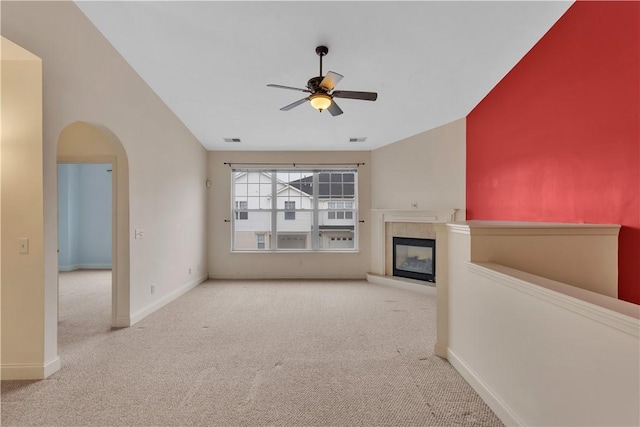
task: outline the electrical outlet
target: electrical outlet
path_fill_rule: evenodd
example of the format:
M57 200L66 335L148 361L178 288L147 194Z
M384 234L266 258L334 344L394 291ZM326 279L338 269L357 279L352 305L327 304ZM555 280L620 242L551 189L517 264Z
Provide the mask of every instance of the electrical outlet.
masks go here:
M156 285L155 284L151 284L150 288L151 294L155 294L156 289Z
M144 230L142 229L135 229L134 234L134 238L137 239L143 239L144 237Z

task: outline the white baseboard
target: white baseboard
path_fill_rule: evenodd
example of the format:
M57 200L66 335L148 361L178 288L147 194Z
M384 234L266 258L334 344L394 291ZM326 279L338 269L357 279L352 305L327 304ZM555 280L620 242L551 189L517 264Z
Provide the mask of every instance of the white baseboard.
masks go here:
M118 328L125 328L131 326L131 318L128 316L119 316L121 317L117 317L115 321L115 325L113 325L113 327Z
M398 279L398 278L368 273L367 276L367 282L385 286L390 286L402 289L414 291L429 295L436 296L436 289L435 284L409 279Z
M43 364L31 364L27 363L5 364L0 365L0 380L39 380L48 378L51 375L59 370L61 366L60 358L57 356L52 360Z
M448 357L448 351L447 347L442 346L437 343L436 343L434 347L434 354L439 357L445 359L449 358Z
M208 279L208 275L203 275L164 296L158 300L153 302L135 313L131 317L128 326L131 326L138 322L152 313L156 311L172 301L183 295Z
M506 426L524 426L525 424L513 411L500 396L499 396L450 348L447 351L447 359L471 386L478 394L481 398Z
M88 264L76 264L64 266L59 266L58 271L65 272L75 271L80 269L103 270L112 270L112 264L110 263L106 264L90 263Z
M47 378L56 372L60 370L61 366L61 360L57 355L54 359L44 364L44 378Z

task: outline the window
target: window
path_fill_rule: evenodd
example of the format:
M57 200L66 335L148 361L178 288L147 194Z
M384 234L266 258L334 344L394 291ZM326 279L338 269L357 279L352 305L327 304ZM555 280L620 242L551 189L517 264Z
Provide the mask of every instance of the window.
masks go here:
M246 201L236 201L236 209L235 218L238 220L247 220L248 218L248 213L246 210L248 207L248 202Z
M335 220L341 220L346 219L350 220L353 219L353 202L339 202L333 201L328 203L328 219ZM350 210L344 210L348 208Z
M295 220L295 201L285 201L284 203L285 207L285 211L284 218L286 220Z
M293 251L317 251L328 250L357 251L357 169L339 169L305 170L300 168L282 169L271 169L247 168L245 169L232 169L232 198L233 202L232 225L232 249L237 251L250 250ZM330 237L346 237L331 244Z
M257 249L265 249L265 234L257 234Z

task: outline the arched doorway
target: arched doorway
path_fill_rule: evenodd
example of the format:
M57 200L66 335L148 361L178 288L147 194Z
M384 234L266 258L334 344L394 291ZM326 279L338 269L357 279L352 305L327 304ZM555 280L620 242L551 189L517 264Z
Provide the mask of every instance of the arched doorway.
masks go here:
M130 304L129 225L129 185L128 162L125 150L118 138L108 129L104 126L79 121L69 125L62 130L58 139L57 150L57 163L110 163L112 170L112 258L112 310L111 323L112 327L130 327Z

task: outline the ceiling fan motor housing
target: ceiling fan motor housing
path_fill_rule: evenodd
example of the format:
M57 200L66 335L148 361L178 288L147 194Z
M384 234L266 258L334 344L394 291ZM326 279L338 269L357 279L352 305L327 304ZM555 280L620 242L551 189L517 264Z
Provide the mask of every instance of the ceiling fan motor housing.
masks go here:
M326 92L325 90L320 87L320 83L322 82L323 76L319 76L317 77L313 77L309 80L307 84L307 88L313 93L315 93L319 91Z

